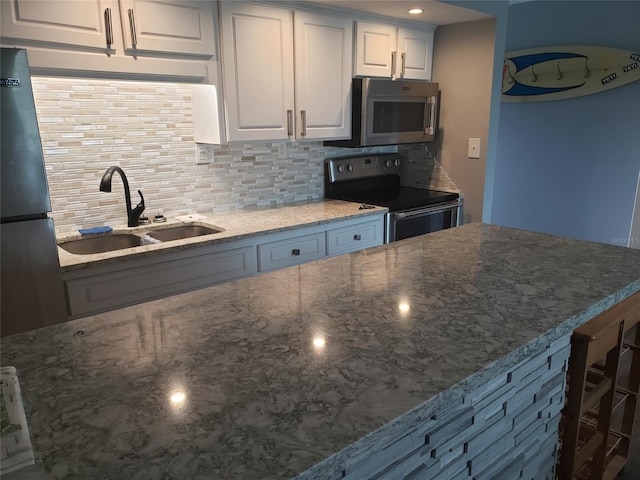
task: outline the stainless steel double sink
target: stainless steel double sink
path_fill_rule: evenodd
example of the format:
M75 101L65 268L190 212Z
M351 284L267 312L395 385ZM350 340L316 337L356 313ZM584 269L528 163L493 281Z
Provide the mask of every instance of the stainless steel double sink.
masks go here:
M210 227L195 225L182 225L178 226L169 226L166 228L141 232L140 234L126 233L112 233L99 236L89 236L89 237L66 241L58 244L61 248L70 253L80 255L95 254L156 243L172 241L218 233L223 230ZM144 237L151 237L152 241L146 241Z

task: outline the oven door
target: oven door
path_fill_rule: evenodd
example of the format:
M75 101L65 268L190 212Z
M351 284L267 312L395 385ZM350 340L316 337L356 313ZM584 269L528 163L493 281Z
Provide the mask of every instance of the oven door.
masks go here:
M434 232L453 227L458 226L459 210L461 205L458 201L445 203L407 211L391 212L386 215L385 236L385 243Z

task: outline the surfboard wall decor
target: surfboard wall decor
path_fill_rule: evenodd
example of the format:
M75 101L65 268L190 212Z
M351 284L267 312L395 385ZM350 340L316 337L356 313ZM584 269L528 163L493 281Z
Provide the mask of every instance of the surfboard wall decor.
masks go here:
M566 46L544 47L507 52L504 60L502 79L502 101L519 102L548 101L565 99L592 94L622 86L640 79L640 51L631 51L615 48L580 45Z

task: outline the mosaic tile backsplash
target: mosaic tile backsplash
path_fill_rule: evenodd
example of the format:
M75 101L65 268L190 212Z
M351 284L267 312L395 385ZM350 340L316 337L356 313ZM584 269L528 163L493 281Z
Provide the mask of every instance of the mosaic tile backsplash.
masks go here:
M111 165L121 166L129 181L133 206L139 202L138 190L145 196L146 213L151 216L159 212L169 216L274 206L323 197L323 158L330 156L357 154L364 151L395 152L398 146L380 147L363 150L325 147L318 141L249 143L215 146L213 164L197 164L191 109L191 90L189 85L160 83L33 77L33 88L45 159L54 219L58 233L66 233L82 228L126 222L123 187L120 178L114 174L112 193L100 192L98 188L103 172ZM431 160L428 167L408 169L409 182L428 188L429 178L417 179L438 169ZM412 157L424 156L424 151L417 150ZM420 164L419 159L411 163Z

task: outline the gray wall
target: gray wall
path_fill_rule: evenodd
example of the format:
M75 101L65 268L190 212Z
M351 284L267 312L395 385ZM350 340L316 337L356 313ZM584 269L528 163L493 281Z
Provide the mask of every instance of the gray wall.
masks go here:
M500 111L499 140L491 194L490 223L624 246L628 243L640 164L638 137L640 130L640 81L611 90L567 100L530 103L503 103ZM506 51L545 46L580 44L605 46L638 51L640 47L638 20L640 16L640 2L602 1L563 2L535 1L509 6Z
M434 51L433 78L441 85L440 135L438 157L443 168L464 196L464 223L481 221L482 215L485 172L491 110L492 71L493 67L496 24L496 19L483 20L439 27L435 32ZM481 151L479 159L467 159L468 138L481 138Z
M629 243L629 247L640 249L640 172L638 178L638 183L636 193L636 198L634 210L634 216Z

